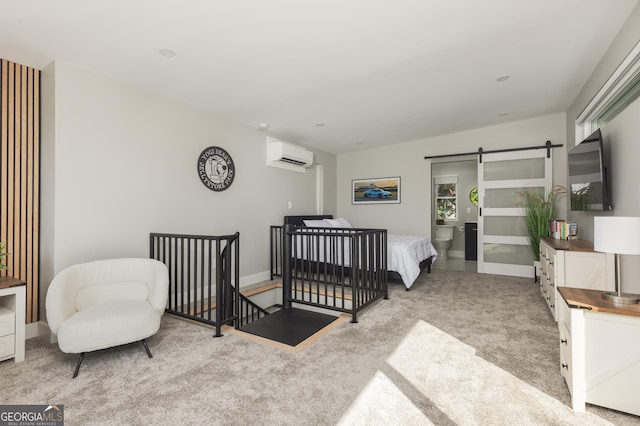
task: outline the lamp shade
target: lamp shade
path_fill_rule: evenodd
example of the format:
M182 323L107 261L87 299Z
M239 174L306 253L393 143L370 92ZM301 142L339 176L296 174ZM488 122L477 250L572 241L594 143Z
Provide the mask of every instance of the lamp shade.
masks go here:
M605 217L594 217L594 250L600 252L637 255L640 254L640 217L624 217L609 216Z

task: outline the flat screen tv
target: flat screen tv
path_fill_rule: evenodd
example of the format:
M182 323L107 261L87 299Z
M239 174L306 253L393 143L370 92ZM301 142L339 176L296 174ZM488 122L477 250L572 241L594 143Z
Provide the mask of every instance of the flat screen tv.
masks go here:
M601 132L599 129L568 152L568 158L570 201L571 211L606 211L612 209L607 179L607 166Z

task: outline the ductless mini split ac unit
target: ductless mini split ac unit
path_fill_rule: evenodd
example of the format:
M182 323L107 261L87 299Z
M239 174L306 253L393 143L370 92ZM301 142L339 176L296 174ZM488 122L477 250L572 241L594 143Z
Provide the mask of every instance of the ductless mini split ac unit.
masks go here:
M272 137L267 137L267 165L303 173L313 164L313 152L298 146L277 139Z

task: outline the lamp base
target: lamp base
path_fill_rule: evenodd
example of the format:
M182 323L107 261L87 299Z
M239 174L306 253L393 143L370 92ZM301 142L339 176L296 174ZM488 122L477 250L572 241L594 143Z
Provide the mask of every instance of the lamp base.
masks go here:
M602 298L608 301L619 304L636 304L640 299L640 295L611 292L602 292Z

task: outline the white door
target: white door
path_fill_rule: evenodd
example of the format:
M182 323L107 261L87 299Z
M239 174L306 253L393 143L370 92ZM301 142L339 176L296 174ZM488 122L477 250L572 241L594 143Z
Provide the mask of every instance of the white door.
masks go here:
M478 204L479 208L478 227L478 272L513 276L534 277L533 256L530 250L524 211L520 206L522 192L536 192L544 199L552 187L552 169L551 150L543 149L527 150L485 154L478 158Z

